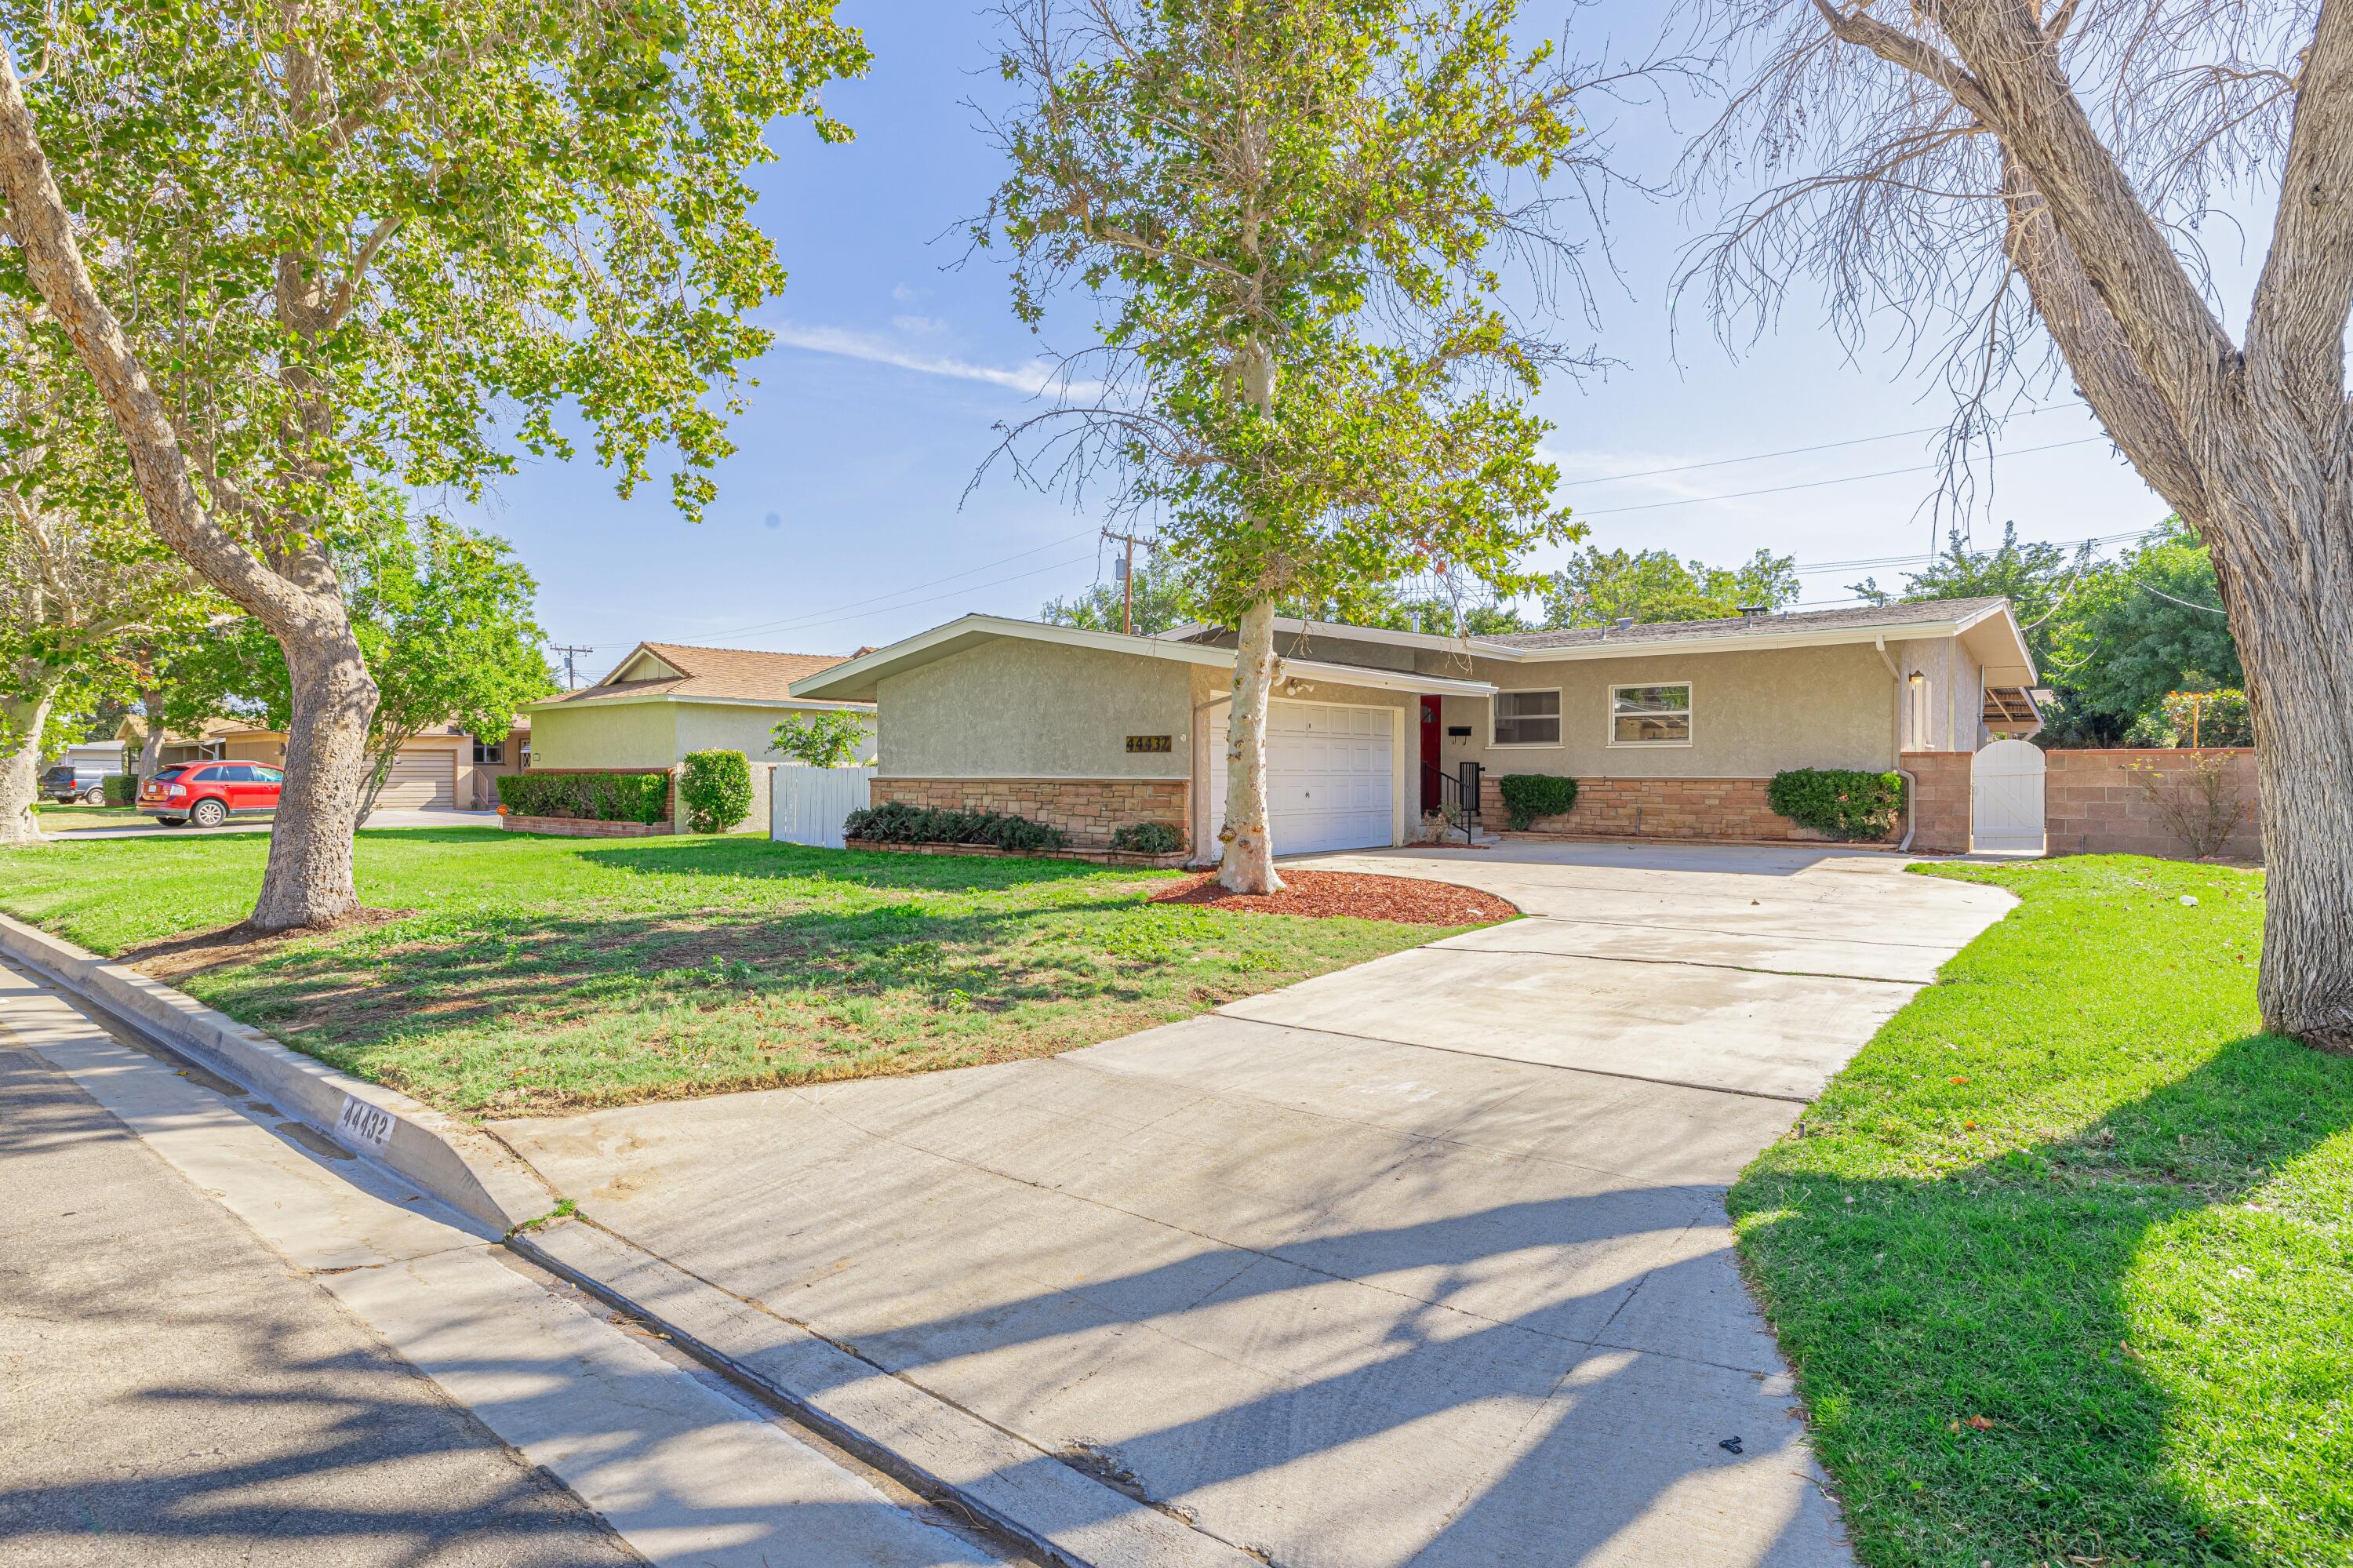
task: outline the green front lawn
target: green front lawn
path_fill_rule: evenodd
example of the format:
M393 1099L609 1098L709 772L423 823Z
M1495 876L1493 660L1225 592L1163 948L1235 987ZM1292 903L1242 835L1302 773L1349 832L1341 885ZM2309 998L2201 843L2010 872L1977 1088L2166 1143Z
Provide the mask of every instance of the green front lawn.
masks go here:
M208 1003L331 1064L449 1108L503 1114L950 1066L1056 1053L1156 1024L1447 934L1434 927L1246 915L1147 902L1169 874L1042 861L933 857L805 849L747 837L589 841L437 828L364 832L358 838L358 886L369 906L415 911L408 918L224 954L150 956L149 968ZM0 907L110 956L182 933L229 926L248 914L268 848L265 835L174 837L39 845L0 856Z
M1820 1455L1837 1483L1860 1555L1869 1565L2353 1563L2353 1065L2261 1033L2253 991L2263 912L2261 874L2117 857L1936 870L2010 888L2025 901L1883 1028L1784 1141L1752 1163L1731 1195L1744 1264L1797 1371Z
M107 826L136 826L147 820L132 808L97 806L79 804L63 805L43 800L36 809L38 822L44 832L69 829Z

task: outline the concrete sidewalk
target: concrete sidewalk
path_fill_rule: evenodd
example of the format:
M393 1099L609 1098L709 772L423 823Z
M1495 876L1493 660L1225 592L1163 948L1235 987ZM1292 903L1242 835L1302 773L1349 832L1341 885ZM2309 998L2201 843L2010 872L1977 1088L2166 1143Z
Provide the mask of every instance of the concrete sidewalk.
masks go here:
M40 985L0 967L0 1272L6 1424L0 1424L0 1539L41 1564L527 1564L549 1567L646 1562L678 1568L946 1568L1008 1561L985 1542L570 1289L522 1265L489 1235L227 1082L131 1049Z
M2010 906L1998 891L1905 876L1889 856L1819 851L1509 844L1499 850L1323 857L1307 864L1458 880L1514 897L1532 918L1382 959L1174 1025L1049 1060L504 1123L498 1129L597 1224L723 1292L733 1307L803 1326L899 1379L1230 1544L1277 1564L1842 1564L1850 1561L1796 1418L1788 1374L1733 1270L1722 1192L1739 1170L1939 963Z

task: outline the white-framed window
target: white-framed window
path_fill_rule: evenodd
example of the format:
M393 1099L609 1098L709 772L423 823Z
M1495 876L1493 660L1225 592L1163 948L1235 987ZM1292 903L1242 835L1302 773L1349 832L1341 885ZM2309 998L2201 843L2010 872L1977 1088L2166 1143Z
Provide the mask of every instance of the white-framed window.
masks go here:
M1498 747L1557 747L1561 742L1561 694L1558 688L1497 692L1493 699L1492 744Z
M1692 688L1689 683L1660 683L1630 685L1613 685L1610 689L1609 747L1688 746L1692 743Z

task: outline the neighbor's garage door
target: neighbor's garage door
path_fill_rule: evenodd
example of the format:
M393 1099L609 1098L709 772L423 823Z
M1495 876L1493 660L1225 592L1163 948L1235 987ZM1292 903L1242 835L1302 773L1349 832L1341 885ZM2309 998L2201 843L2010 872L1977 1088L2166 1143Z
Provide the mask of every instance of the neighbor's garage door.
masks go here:
M1388 845L1393 842L1393 748L1391 710L1280 701L1271 704L1268 726L1271 830L1277 855ZM1222 826L1227 771L1224 758L1224 710L1220 708L1211 722L1210 817Z
M427 750L405 750L396 756L378 801L379 808L450 807L454 805L454 752L443 749Z

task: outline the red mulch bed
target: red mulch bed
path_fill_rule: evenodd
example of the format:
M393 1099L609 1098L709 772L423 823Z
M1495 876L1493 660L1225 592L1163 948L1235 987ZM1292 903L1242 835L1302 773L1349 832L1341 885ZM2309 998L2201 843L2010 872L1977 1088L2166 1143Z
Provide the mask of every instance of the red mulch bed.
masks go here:
M1232 894L1217 884L1214 872L1190 875L1152 894L1151 902L1203 906L1247 913L1330 917L1350 917L1439 926L1465 926L1504 919L1520 913L1514 905L1495 895L1452 884L1414 878L1350 873L1290 870L1280 873L1286 887L1273 895Z

